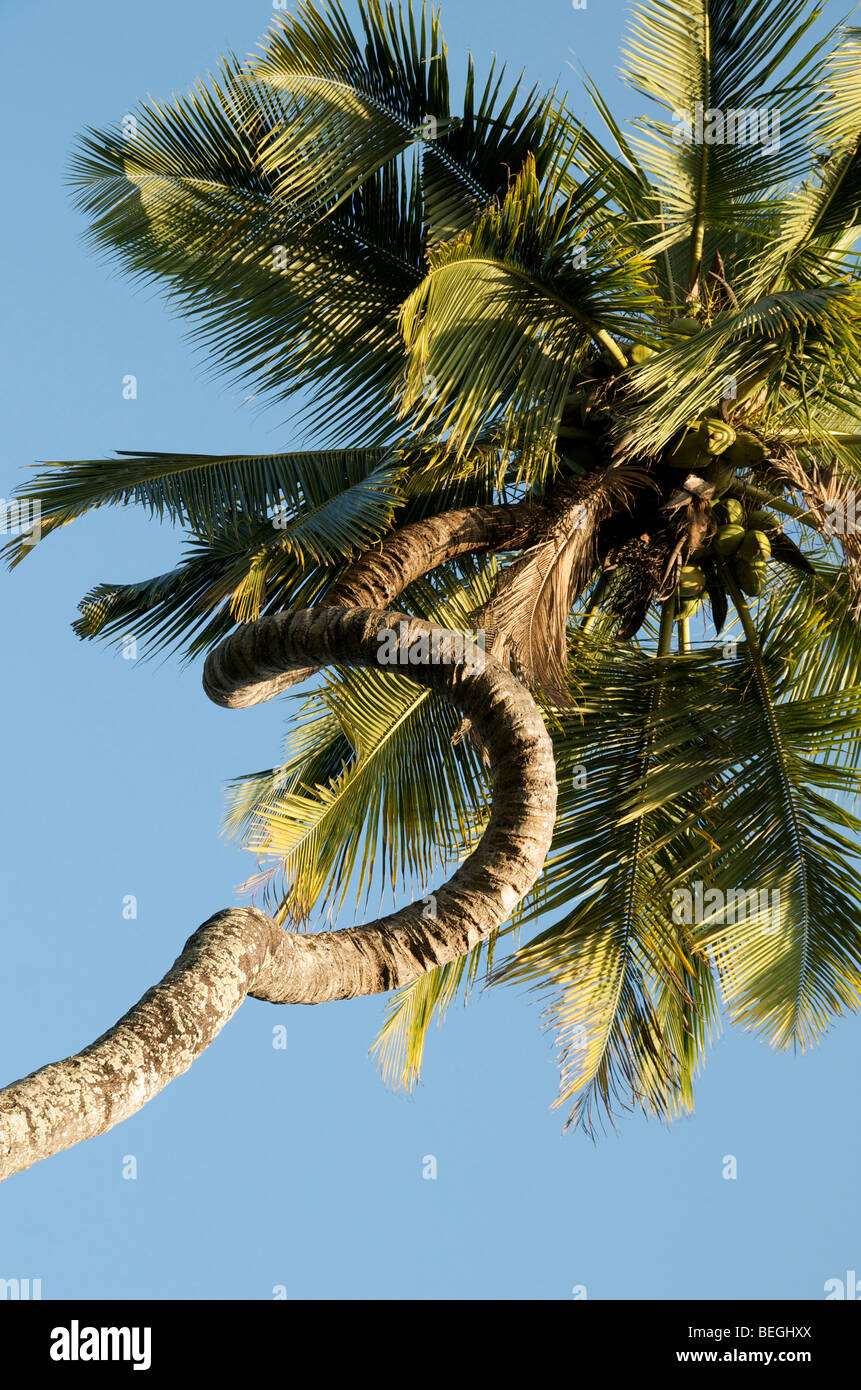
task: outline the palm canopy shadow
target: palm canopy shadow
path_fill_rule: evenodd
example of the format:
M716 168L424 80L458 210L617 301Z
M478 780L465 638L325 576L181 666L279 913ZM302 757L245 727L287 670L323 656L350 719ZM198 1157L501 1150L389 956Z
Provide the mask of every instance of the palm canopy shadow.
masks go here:
M49 465L19 492L40 504L42 536L97 507L138 505L185 528L187 545L175 570L135 584L102 583L83 598L75 628L83 638L137 635L151 652L174 646L189 660L207 653L207 693L234 705L272 696L327 666L292 718L282 762L234 782L228 824L264 862L255 880L272 915L235 907L202 928L155 993L192 990L182 1037L158 1036L145 1064L148 996L117 1026L158 1085L99 1088L107 1042L0 1091L2 1175L118 1121L188 1065L247 993L297 1002L276 969L317 971L306 1002L397 986L375 1047L385 1076L409 1087L419 1077L428 1026L482 979L523 984L540 995L561 1053L560 1103L586 1128L631 1105L666 1119L693 1104L693 1081L722 1013L779 1048L808 1046L861 997L858 763L861 750L861 554L854 519L861 450L858 218L861 207L861 31L844 25L822 35L808 0L643 0L633 11L622 72L650 109L625 132L590 79L585 86L604 134L600 141L559 96L468 69L463 98L454 105L438 14L362 1L355 33L339 6L300 5L275 21L260 50L167 104L146 103L120 128L84 134L71 173L92 242L138 280L159 283L211 364L273 403L298 398L306 451L248 457L153 453ZM391 925L298 934L380 881L425 890L443 864L461 861L441 918L407 907L410 967L391 968ZM441 663L421 635L478 631L488 653ZM357 989L343 986L351 932L373 932L375 966ZM373 639L396 619L408 670L369 658ZM507 786L493 712L497 698L522 749ZM227 972L223 1008L198 993L201 952ZM227 693L211 675L233 658L240 663ZM27 1137L28 1105L41 1118L38 1153ZM34 548L17 539L6 547L13 565ZM494 851L484 886L469 876Z

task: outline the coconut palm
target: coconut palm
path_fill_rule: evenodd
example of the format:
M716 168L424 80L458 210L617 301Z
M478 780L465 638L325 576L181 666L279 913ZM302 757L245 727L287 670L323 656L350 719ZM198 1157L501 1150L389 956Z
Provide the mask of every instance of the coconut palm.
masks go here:
M519 983L538 993L560 1046L560 1105L588 1129L627 1105L667 1118L692 1105L694 1078L722 1014L782 1048L808 1046L861 997L858 763L861 752L861 550L854 526L854 490L861 467L861 296L855 247L861 198L861 30L820 31L809 0L645 0L634 11L623 74L651 109L625 133L588 77L584 84L605 133L601 143L559 97L468 70L462 102L453 104L438 16L362 2L358 34L336 3L277 18L260 51L167 105L145 104L126 128L85 134L72 170L91 240L137 278L161 284L212 363L272 402L298 398L308 451L251 457L150 454L51 465L20 492L41 502L43 535L99 506L137 504L186 528L186 550L174 571L137 584L102 583L83 599L75 628L83 638L136 636L205 661L204 688L218 703L240 708L317 675L291 712L283 760L232 785L228 825L261 860L253 885L270 911L231 907L198 930L167 977L92 1048L0 1091L0 1177L118 1122L188 1066L246 996L311 1003L394 989L375 1048L385 1077L409 1087L419 1078L428 1025L481 981ZM321 931L349 901L408 888L414 901L365 927ZM428 890L443 864L461 864L441 889ZM11 542L12 564L34 548Z

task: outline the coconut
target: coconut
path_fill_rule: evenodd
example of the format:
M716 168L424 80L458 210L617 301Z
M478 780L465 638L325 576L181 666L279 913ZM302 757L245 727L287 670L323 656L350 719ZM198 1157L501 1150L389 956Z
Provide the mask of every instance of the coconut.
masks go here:
M736 432L732 427L721 419L711 419L706 422L707 445L709 452L715 455L720 455L732 446L736 439Z
M654 350L650 347L641 343L636 343L633 347L629 355L632 362L639 365L643 363L654 355Z
M741 559L752 562L759 560L767 561L771 555L771 545L767 535L759 530L748 530L743 539L739 548Z
M724 455L717 459L713 459L706 468L701 469L702 476L712 486L714 495L719 496L728 490L736 481L736 475L734 469L724 464Z
M705 587L706 577L702 569L695 565L688 564L682 567L679 579L679 593L682 598L693 598L701 595Z
M664 462L671 467L688 470L695 468L700 460L707 457L707 437L701 420L693 420L688 425L679 442L664 455Z
M768 452L765 446L753 436L743 431L737 433L736 438L727 451L726 458L736 469L747 469L762 463L766 459Z
M744 510L740 501L734 498L724 498L715 509L721 521L739 526L744 520Z
M745 595L756 597L760 595L764 587L767 575L767 565L762 561L756 561L750 562L739 558L734 568L739 587Z
M737 523L727 523L719 528L713 543L715 551L722 556L728 556L734 554L739 548L745 537L745 528Z
M672 332L689 336L701 332L702 326L698 320L690 317L680 317L673 320L668 324L668 329Z

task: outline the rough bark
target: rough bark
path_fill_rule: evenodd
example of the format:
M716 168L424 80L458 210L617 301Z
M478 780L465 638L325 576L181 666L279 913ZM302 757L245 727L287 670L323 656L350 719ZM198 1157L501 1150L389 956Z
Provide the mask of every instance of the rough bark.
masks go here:
M0 1180L64 1148L101 1133L132 1114L192 1064L248 995L278 1003L316 1003L393 989L465 953L507 917L541 872L555 818L556 785L551 743L529 692L490 657L457 658L462 637L448 632L436 640L436 660L396 668L435 691L473 722L489 753L493 788L490 821L476 850L432 896L361 927L313 935L284 932L269 916L248 907L218 912L191 937L169 973L111 1029L81 1053L45 1067L0 1091ZM284 676L322 664L378 665L384 629L394 629L408 652L424 639L432 652L433 629L423 621L387 611L327 607L264 618L233 633L207 660L204 677L206 691L218 704L241 707L267 700L284 688Z
M388 608L410 583L447 562L466 554L479 554L489 550L518 549L525 543L535 511L531 503L476 506L449 511L399 528L383 539L379 549L366 551L319 602L319 607L344 607ZM277 694L313 676L320 669L319 664L281 673L271 694Z

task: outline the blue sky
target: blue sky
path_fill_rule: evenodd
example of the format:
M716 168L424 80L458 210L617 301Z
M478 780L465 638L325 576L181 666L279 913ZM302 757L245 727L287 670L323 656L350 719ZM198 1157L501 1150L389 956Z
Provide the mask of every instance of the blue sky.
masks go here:
M128 1123L0 1186L0 1278L41 1278L44 1297L267 1298L281 1285L289 1298L569 1298L582 1285L590 1298L822 1298L824 1282L861 1266L857 1076L861 1020L844 1020L812 1054L778 1056L736 1031L718 1040L699 1085L696 1115L668 1127L631 1116L599 1143L561 1132L552 1041L542 1034L536 1005L514 990L491 991L430 1036L424 1085L410 1098L386 1091L366 1053L382 1018L382 999L287 1011L249 1001L192 1070ZM189 934L216 909L231 904L254 861L218 835L226 780L277 760L285 714L275 704L231 715L204 699L198 667L125 660L109 646L80 643L70 629L79 597L100 580L136 580L169 568L179 553L179 535L131 510L94 517L63 531L0 583L5 644L2 917L0 924L0 1085L91 1042L165 972ZM14 194L0 228L7 260L2 497L37 459L103 457L117 449L263 452L298 444L277 408L261 415L225 382L210 379L154 291L136 289L84 248L63 179L75 132L117 120L147 93L163 99L212 68L225 48L248 53L272 17L266 4L150 0L144 9L114 3L11 5L2 6L7 130L5 182ZM494 50L536 80L575 88L573 49L625 116L638 108L614 74L624 7L616 0L591 0L581 11L560 0L505 7L485 0L448 0L442 18L451 56L471 49L481 69ZM122 377L138 377L138 399L122 399ZM287 1049L272 1048L272 1027L286 1024ZM437 1180L422 1178L425 1156L436 1156ZM726 1155L736 1156L738 1178L723 1178ZM137 898L137 919L123 918L125 896ZM137 1179L122 1177L127 1155L137 1158Z

